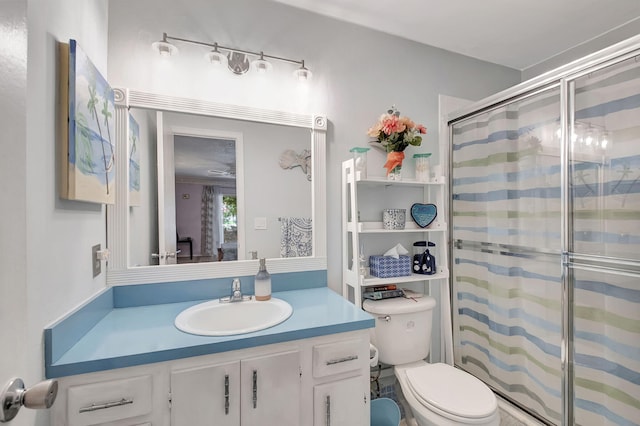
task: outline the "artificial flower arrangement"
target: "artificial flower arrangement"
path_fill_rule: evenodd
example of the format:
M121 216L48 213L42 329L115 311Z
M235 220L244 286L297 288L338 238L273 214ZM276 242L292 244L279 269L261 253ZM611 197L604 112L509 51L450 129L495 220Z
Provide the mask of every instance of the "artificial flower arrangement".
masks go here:
M421 134L426 134L426 127L416 123L406 116L402 116L394 105L386 113L381 115L378 121L368 131L369 136L376 138L376 142L380 143L385 149L388 154L387 161L384 166L387 170L387 175L397 167L401 167L404 156L404 151L409 145L416 146L420 146L422 141Z

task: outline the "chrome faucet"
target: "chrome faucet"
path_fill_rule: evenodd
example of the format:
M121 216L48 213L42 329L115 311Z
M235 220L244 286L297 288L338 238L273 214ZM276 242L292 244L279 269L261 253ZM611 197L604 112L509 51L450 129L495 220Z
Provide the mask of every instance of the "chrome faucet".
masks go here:
M232 283L232 290L231 301L241 301L242 299L241 286L240 280L239 278L235 278Z
M232 284L232 292L230 296L221 298L218 300L222 303L239 302L245 300L250 300L252 296L243 296L241 290L241 284L239 278L234 278Z

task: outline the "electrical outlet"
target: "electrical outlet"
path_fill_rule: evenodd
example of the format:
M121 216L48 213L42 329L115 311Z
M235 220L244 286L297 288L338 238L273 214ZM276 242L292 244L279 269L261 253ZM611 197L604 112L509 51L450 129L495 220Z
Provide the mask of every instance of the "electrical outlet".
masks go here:
M92 262L93 276L94 278L100 274L101 272L101 261L98 254L101 249L101 245L99 244L92 247Z

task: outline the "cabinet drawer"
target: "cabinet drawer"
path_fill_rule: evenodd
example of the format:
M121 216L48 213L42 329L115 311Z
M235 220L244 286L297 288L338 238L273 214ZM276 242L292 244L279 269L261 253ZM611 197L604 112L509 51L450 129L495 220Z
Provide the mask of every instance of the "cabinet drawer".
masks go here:
M313 376L316 378L342 373L359 369L365 361L363 357L363 350L364 344L362 340L357 339L313 346Z
M74 386L68 388L67 414L69 426L85 426L125 419L148 414L152 411L152 375L147 375L131 378Z

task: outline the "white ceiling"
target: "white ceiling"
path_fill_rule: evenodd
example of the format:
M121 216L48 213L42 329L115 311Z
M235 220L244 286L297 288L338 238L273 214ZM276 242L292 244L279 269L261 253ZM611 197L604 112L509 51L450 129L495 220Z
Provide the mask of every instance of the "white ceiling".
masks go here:
M174 160L176 181L186 182L208 181L212 184L218 184L222 186L235 186L236 160L235 141L231 140L195 137L176 135L174 139Z
M520 70L526 69L570 49L632 22L640 24L640 0L395 0L274 0L279 2L433 46Z

